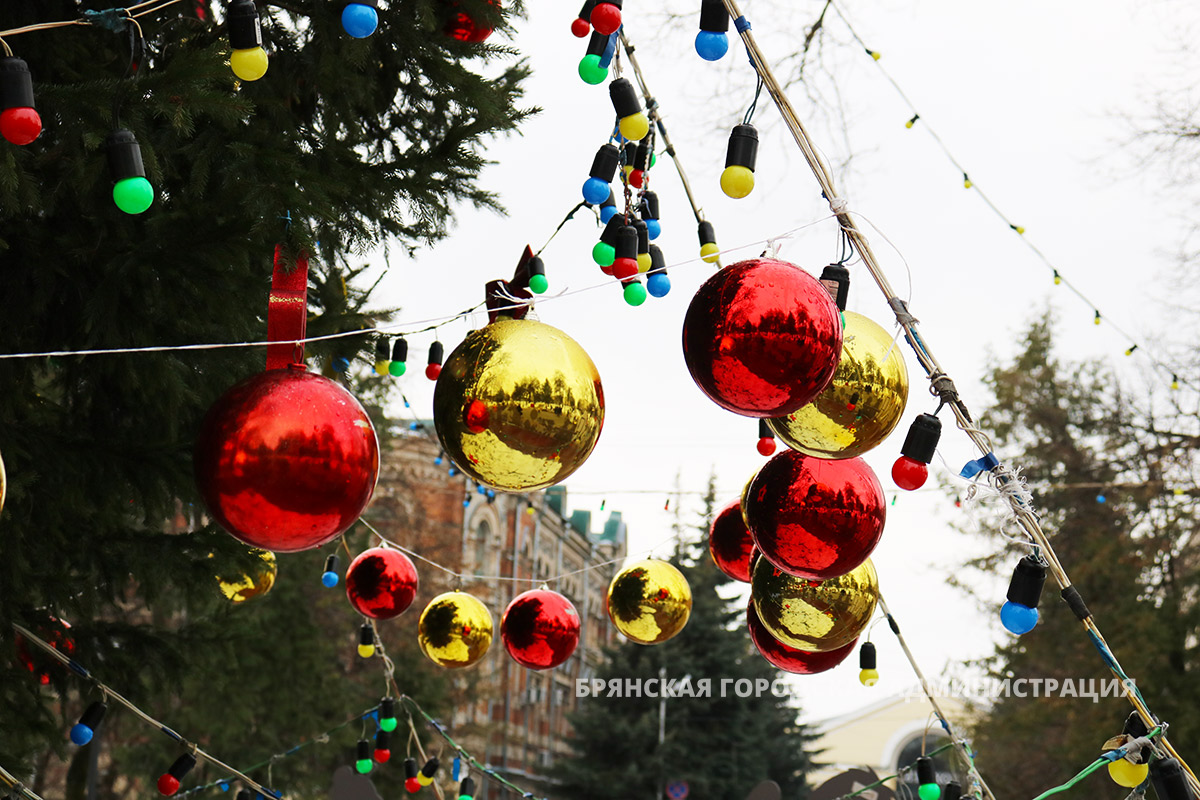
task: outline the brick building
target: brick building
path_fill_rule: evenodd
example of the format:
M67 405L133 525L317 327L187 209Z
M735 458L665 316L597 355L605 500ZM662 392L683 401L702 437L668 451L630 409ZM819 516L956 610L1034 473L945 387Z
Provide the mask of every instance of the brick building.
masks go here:
M599 531L593 532L590 511L568 512L565 486L524 494L488 493L460 473L441 454L429 422L396 435L385 444L379 481L368 517L386 536L463 575L489 577L485 580L466 578L460 587L483 601L492 610L495 632L492 648L480 663L451 675L459 701L448 725L453 736L476 757L529 791L546 791L545 770L568 749L570 728L565 715L576 707L575 679L592 677L603 659L602 647L613 643L616 635L606 612L606 590L626 553L626 531L620 512L612 512ZM581 616L580 644L567 662L553 670L531 671L509 658L499 637L500 618L512 597L543 582L572 600ZM452 576L418 563L422 583L419 604L455 587ZM477 800L490 800L512 794L486 781Z

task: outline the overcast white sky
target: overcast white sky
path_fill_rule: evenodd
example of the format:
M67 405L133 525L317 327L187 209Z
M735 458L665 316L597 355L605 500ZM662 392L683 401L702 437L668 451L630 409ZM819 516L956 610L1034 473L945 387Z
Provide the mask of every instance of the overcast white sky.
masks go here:
M839 191L882 235L863 225L898 292L908 294L927 341L975 411L990 402L979 381L988 354L1010 354L1023 324L1049 302L1060 312L1064 357L1110 356L1122 369L1133 369L1140 356L1125 359L1126 341L1107 326L1094 326L1091 309L1053 284L1048 268L963 183L922 125L932 125L978 184L1107 316L1142 341L1173 325L1160 301L1185 224L1157 175L1140 175L1122 141L1154 92L1187 84L1176 41L1186 38L1185 4L1138 2L1048 3L1042 0L843 1L850 20L917 106L923 121L906 130L909 109L831 12L821 63L832 68L850 126L842 133L799 88L791 97L832 162L854 153L851 172L839 175ZM679 332L688 301L712 268L694 261L671 270L672 293L631 309L615 285L538 304L537 317L568 332L587 349L601 373L608 407L604 431L590 461L567 481L571 508L620 510L629 524L631 554L669 537L670 516L662 508L678 477L683 490L699 491L714 470L723 501L734 498L763 460L755 451L757 422L720 410L694 386L683 363ZM568 32L579 5L575 0L527 0L529 15L514 43L533 65L527 101L545 108L518 136L492 145L484 183L502 196L510 218L463 209L452 237L411 261L397 256L376 295L380 304L402 306L397 323L451 314L480 300L485 280L509 276L525 243L540 247L579 195L596 148L606 140L613 113L605 86L587 87L575 74L585 43ZM735 37L723 63L703 63L692 49L699 2L627 0L625 24L697 194L724 248L743 247L724 263L759 254L764 239L816 222L781 245L780 256L815 273L836 257L837 231L816 185L764 93L755 120L762 132L756 191L743 201L729 200L718 190L727 137L751 99L755 78ZM945 580L979 545L946 524L967 517L936 490L898 496L874 559L886 597L928 674L986 652L1002 632L997 615L1005 587L997 580L994 611L983 615ZM798 693L809 719L838 715L908 687L913 675L882 626L876 632L882 681L871 690L858 685L856 658L826 675L797 678ZM593 286L604 278L588 256L599 229L581 212L543 252L552 292ZM801 41L821 3L749 0L743 4L769 60L777 62ZM664 254L671 265L697 256L695 224L670 160L661 157L650 182L661 198ZM890 467L913 415L934 409L919 367L905 348L912 385L907 413L891 438L866 458L891 494ZM855 267L849 307L892 329L891 313L863 268ZM954 473L976 454L960 432L945 430L940 451ZM433 385L415 368L401 380L416 412L427 417ZM692 14L678 35L663 29L663 9ZM443 329L447 352L483 318ZM410 340L414 365L423 363L430 335Z

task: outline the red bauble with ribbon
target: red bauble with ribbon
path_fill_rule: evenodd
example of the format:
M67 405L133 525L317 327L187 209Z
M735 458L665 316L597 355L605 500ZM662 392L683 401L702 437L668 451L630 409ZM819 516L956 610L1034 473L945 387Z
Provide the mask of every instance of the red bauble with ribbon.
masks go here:
M881 484L871 468L860 458L824 460L787 450L768 461L751 481L744 496L744 515L751 535L764 556L781 571L801 578L820 581L846 574L860 565L874 549L882 535L886 514L886 506Z
M700 287L690 304L683 326L683 352L689 371L700 389L722 408L747 416L762 418L786 416L812 401L830 383L839 362L842 345L842 329L837 306L820 282L793 264L769 258L759 258L736 263L717 272Z
M747 609L747 624L751 640L760 653L767 661L780 670L796 674L818 674L833 668L844 661L854 650L857 643L857 639L842 647L826 652L807 652L787 645L774 638L761 622L752 598Z
M350 603L360 614L375 619L390 619L403 613L412 603L418 590L418 575L412 561L401 551L388 547L375 547L360 553L348 567L345 578L347 595Z
M754 543L746 526L742 513L740 498L725 506L714 517L709 533L709 551L715 565L724 573L734 580L748 583L750 579L750 568Z
M559 593L546 589L537 589L525 592L515 598L504 612L501 623L501 637L510 656L524 667L537 670L549 669L563 664L575 650L580 637L580 620L576 609L569 599Z
M295 552L316 548L339 536L357 520L372 496L379 469L379 450L375 431L364 409L348 391L335 382L294 365L286 369L271 370L253 376L234 386L211 407L204 421L194 452L195 472L200 492L213 518L234 537L254 547L277 552Z

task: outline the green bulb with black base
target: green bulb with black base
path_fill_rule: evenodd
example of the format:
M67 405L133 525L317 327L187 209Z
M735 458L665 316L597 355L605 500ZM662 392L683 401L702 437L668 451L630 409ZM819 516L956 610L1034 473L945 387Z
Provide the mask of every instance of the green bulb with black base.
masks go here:
M600 65L601 56L593 54L588 54L583 57L580 62L578 68L578 74L582 80L590 85L597 85L605 81L608 76L608 69Z
M530 277L528 284L530 291L536 294L542 294L548 290L548 281L545 275L534 275Z
M131 215L143 213L152 205L154 198L154 190L147 178L139 176L126 177L114 184L112 193L114 202L121 211Z
M631 306L639 306L644 303L647 297L647 292L645 286L639 282L635 281L628 284L624 287L623 294L625 302Z
M592 257L596 264L603 267L612 265L615 259L615 248L610 244L602 241L596 243L592 249Z

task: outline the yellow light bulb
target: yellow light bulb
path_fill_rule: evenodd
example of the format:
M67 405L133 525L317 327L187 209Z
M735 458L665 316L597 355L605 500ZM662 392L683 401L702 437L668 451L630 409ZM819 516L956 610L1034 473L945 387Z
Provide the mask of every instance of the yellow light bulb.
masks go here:
M859 677L860 683L865 686L874 686L879 680L879 674L877 670L873 669L864 669L860 671Z
M641 112L622 118L619 122L619 131L624 138L630 141L639 141L647 135L649 131L649 121L646 115Z
M646 273L652 266L652 261L651 256L647 253L639 253L637 257L638 273Z
M372 644L359 644L357 648L358 655L363 658L369 658L375 654L375 646Z
M718 263L720 248L716 243L706 243L701 246L700 251L703 260L707 263Z
M870 51L871 58L876 61L880 60L882 54L877 51Z
M1061 285L1062 279L1060 275L1055 270L1054 277L1054 281L1055 285Z
M726 168L722 173L720 180L721 188L726 195L735 199L740 199L749 195L753 189L755 182L754 173L745 166L733 165Z
M973 184L971 180L964 176L964 188L968 189L972 188Z
M1108 771L1111 779L1120 786L1128 788L1135 788L1147 779L1149 764L1133 764L1122 758L1111 762L1108 766Z
M268 69L268 58L264 49L259 47L244 49L234 49L230 58L231 69L238 78L244 81L254 81L263 77Z
M1181 387L1177 378L1173 378L1170 388L1173 390L1177 390ZM1181 493L1181 490L1176 490L1176 493Z
M1022 226L1014 226L1014 230L1020 235L1023 235L1025 232L1025 228Z
M419 772L417 776L417 781L420 786L428 786L433 782L433 778L430 776L426 776L423 772Z
M377 375L385 377L389 374L390 365L390 361L385 360L375 361L374 369Z

